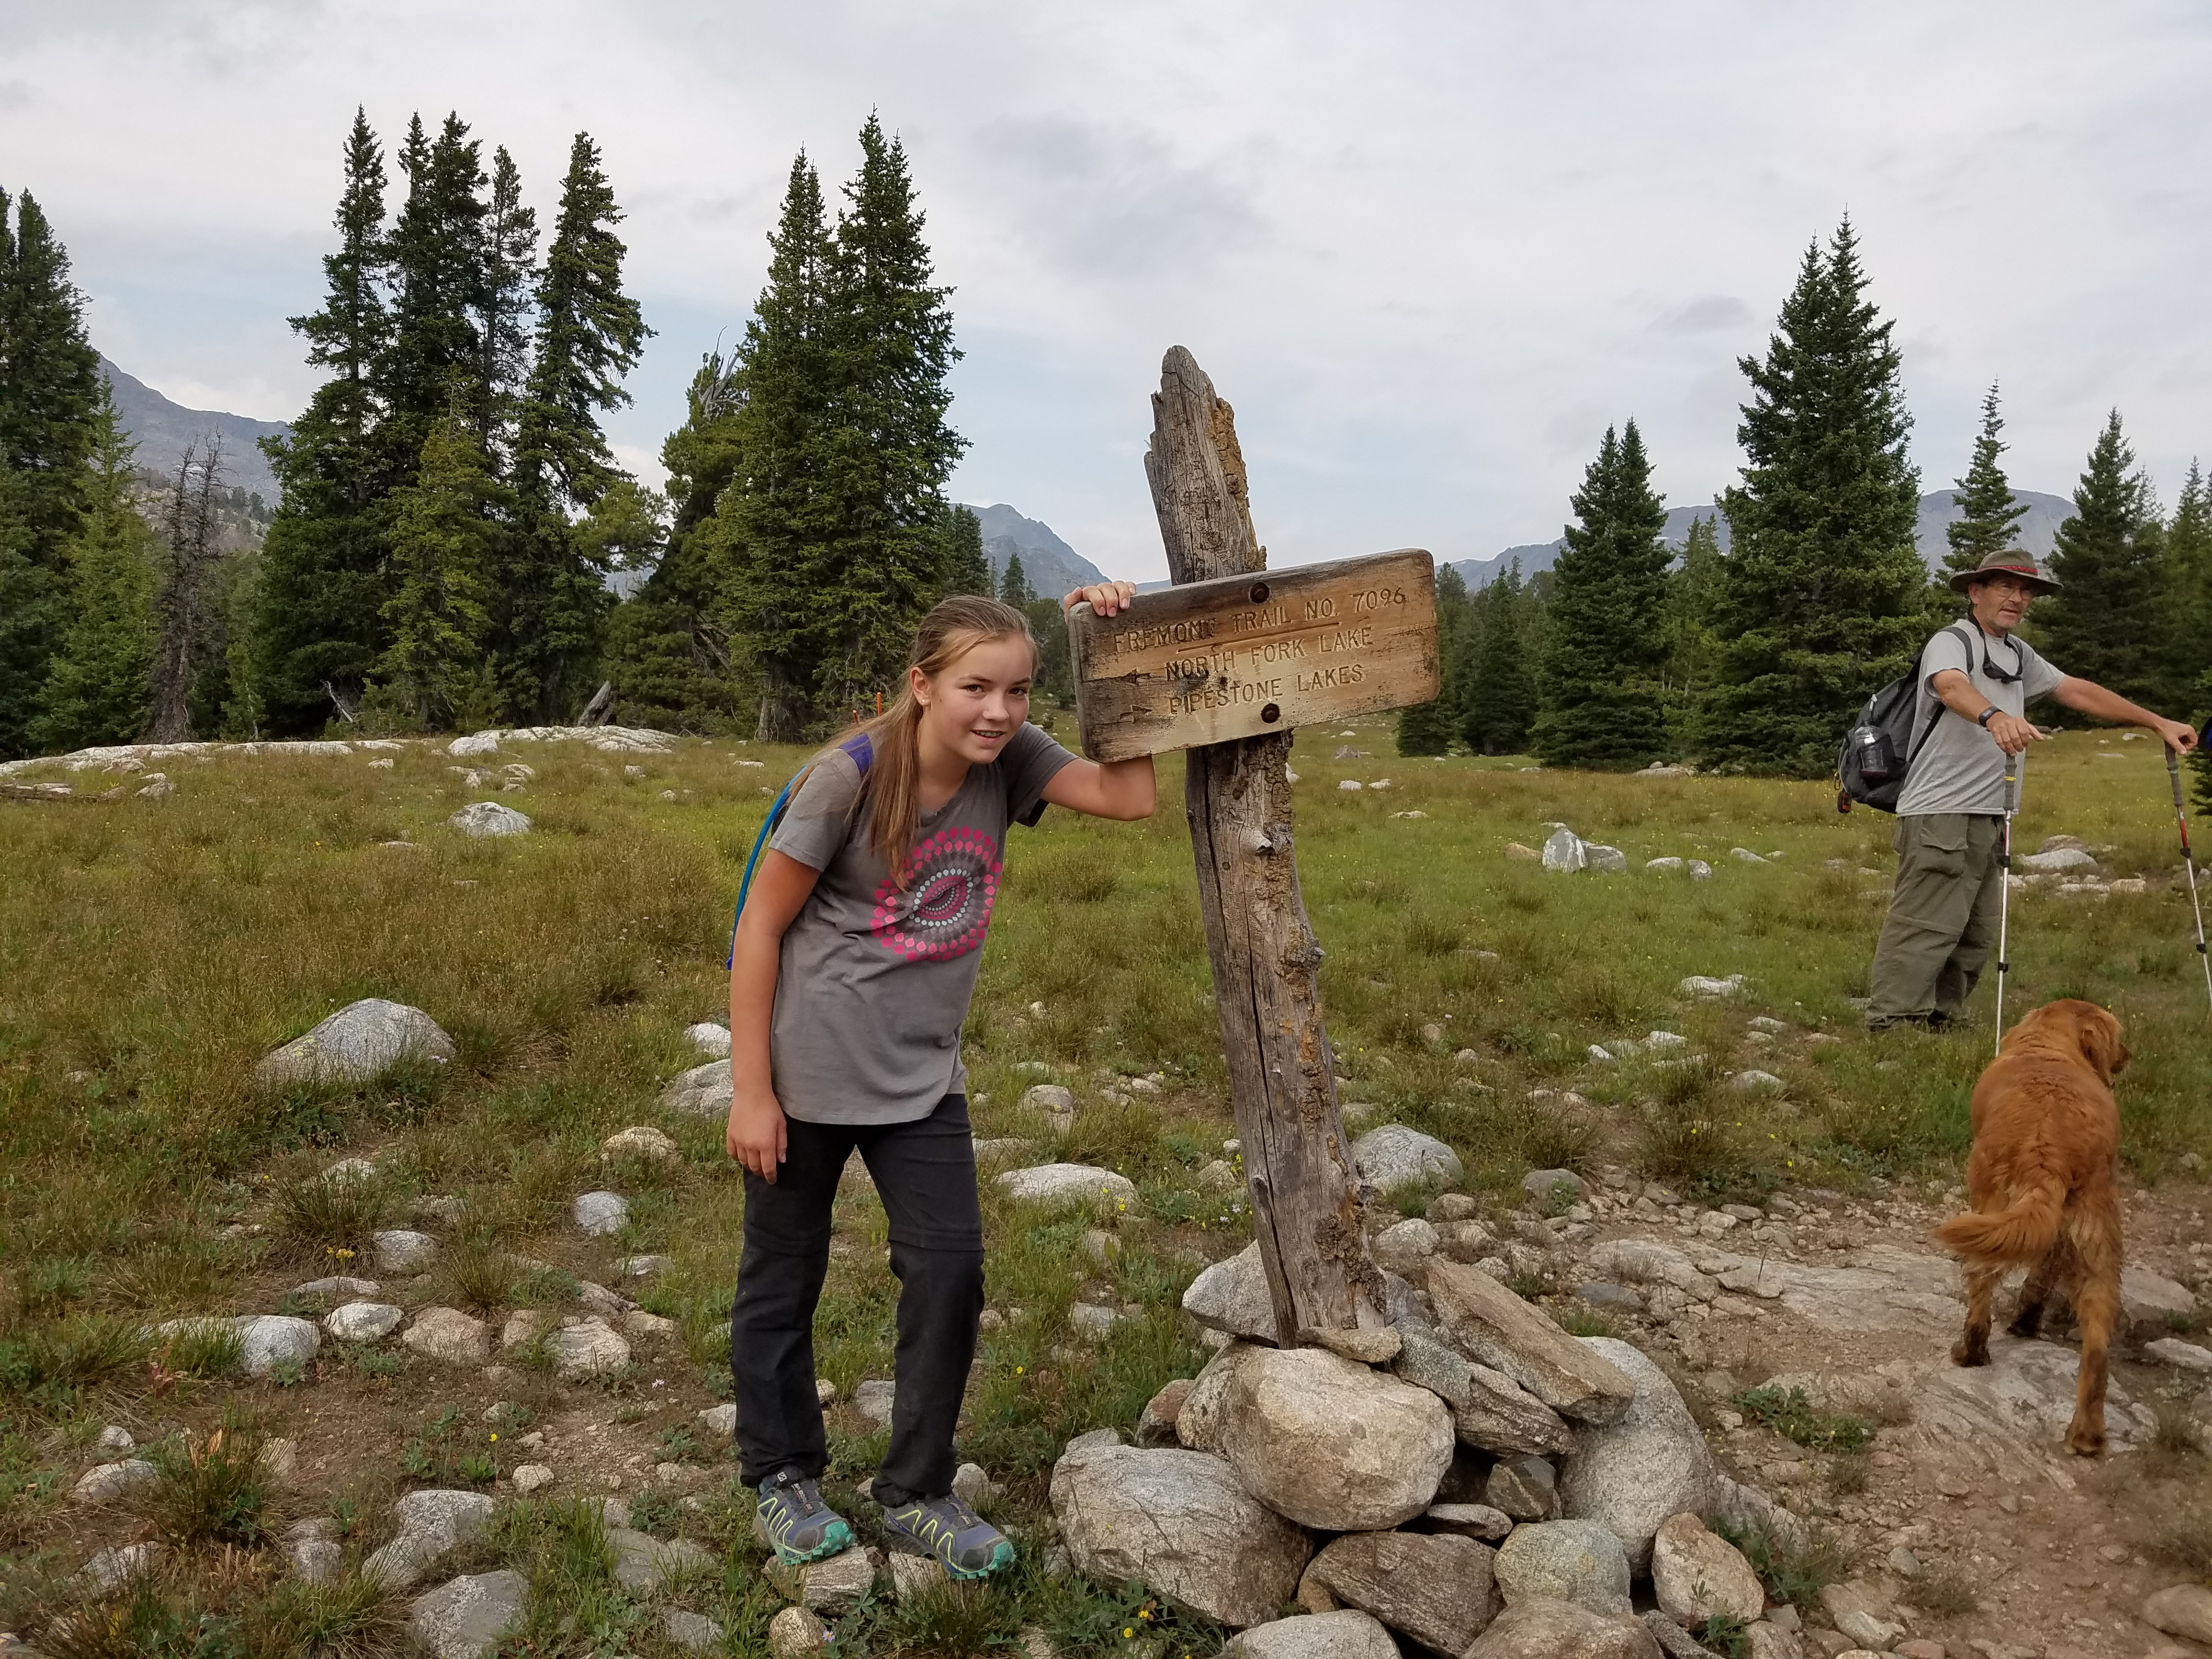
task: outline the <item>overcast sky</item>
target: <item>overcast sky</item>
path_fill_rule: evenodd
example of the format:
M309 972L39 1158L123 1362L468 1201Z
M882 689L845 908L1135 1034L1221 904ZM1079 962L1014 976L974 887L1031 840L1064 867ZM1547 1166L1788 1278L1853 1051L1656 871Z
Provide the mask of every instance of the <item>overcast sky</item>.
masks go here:
M1376 3L352 3L233 0L0 0L0 185L33 191L71 249L96 343L125 368L183 404L289 419L315 383L283 319L318 305L343 132L358 101L391 149L411 113L458 111L487 143L508 146L546 222L571 134L594 134L628 216L629 277L657 335L611 428L622 454L649 476L700 353L738 334L763 277L769 228L793 152L805 148L833 189L856 165L854 133L872 106L905 140L964 351L951 418L974 445L953 485L960 499L1014 503L1114 573L1164 574L1139 463L1162 351L1187 344L1237 408L1260 531L1280 563L1417 544L1455 559L1551 538L1607 423L1637 417L1670 502L1705 502L1735 472L1736 356L1761 348L1807 242L1851 214L1881 307L1897 321L1925 489L1963 470L1982 388L2002 381L2015 486L2068 492L2106 410L2115 404L2169 504L2191 454L2212 452L2212 9L2201 4Z

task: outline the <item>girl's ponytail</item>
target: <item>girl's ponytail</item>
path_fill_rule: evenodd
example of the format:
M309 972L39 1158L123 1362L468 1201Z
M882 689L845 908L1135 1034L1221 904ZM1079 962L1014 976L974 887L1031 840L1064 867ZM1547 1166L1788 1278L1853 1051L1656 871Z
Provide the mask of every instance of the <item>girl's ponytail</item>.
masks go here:
M924 707L914 696L910 674L890 707L860 728L872 752L851 810L857 814L865 802L872 810L870 843L901 885L920 814L918 729ZM1023 611L993 598L959 594L940 601L924 617L917 629L908 665L931 678L945 671L976 646L994 640L1018 636L1030 644L1034 663L1036 646Z

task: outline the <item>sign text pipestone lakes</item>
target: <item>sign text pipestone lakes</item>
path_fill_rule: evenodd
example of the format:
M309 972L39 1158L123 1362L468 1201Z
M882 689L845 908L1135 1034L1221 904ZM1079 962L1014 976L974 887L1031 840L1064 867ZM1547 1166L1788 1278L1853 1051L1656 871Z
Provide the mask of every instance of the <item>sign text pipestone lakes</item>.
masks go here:
M1112 761L1429 702L1438 691L1433 562L1426 551L1409 550L1287 570L1218 579L1139 596L1119 617L1102 620L1081 605L1068 617L1079 714L1086 756Z

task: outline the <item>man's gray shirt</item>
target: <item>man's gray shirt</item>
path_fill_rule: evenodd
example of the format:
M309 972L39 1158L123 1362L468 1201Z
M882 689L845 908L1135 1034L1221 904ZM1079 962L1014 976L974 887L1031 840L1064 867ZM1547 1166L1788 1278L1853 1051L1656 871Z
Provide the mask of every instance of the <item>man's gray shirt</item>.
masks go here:
M1913 759L1896 810L1900 817L1954 813L2001 815L2005 811L2002 750L1984 728L1945 707L1929 687L1934 676L1948 669L1966 672L1974 689L2006 714L2023 717L2026 702L2052 692L2065 677L2016 635L1990 635L1968 618L1931 638L1920 655L1913 729L1916 742L1939 710L1940 718ZM2018 678L2001 681L1984 669Z

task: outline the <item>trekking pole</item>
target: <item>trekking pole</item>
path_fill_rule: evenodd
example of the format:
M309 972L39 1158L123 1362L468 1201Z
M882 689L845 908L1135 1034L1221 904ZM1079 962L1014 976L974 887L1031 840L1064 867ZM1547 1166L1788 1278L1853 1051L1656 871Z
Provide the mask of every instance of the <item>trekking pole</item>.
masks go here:
M2008 902L2011 861L2011 836L2013 819L2017 808L2020 783L2021 756L2007 754L2004 775L2005 802L1999 863L2001 879L2000 919L1996 1002L1996 1050L2001 1054L2003 1032L2002 1011L2005 984L2008 971Z
M2189 889L2195 921L2196 946L2205 974L2209 1005L2212 1005L2212 956L2208 956L2204 927L2195 876L2185 815L2179 754L2169 747L2167 750L2167 763Z

